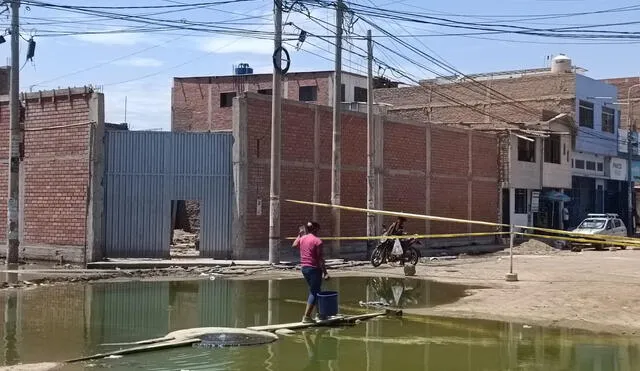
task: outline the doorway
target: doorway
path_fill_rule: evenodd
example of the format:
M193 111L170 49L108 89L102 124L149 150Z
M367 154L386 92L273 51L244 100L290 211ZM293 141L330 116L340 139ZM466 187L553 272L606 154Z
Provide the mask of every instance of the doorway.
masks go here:
M171 225L170 248L170 253L171 257L200 257L200 202L197 200L173 200L171 203Z

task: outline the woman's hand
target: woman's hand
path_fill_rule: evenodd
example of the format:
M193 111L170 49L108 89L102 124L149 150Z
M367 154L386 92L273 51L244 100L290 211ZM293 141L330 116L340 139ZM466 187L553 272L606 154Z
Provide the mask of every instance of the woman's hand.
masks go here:
M329 273L325 271L323 274L323 279L325 280L329 280L330 278L329 274L327 274Z

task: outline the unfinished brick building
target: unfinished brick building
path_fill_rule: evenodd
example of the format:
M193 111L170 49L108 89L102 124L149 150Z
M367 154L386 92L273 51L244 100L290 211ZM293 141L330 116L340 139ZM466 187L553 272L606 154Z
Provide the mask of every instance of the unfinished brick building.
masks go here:
M61 259L78 262L89 261L100 257L93 255L94 243L99 236L94 234L94 223L100 223L99 216L102 212L94 201L102 196L101 184L95 182L96 178L92 176L93 164L92 142L104 129L104 99L101 93L94 92L91 88L82 87L22 94L22 104L25 110L24 131L24 156L21 164L19 214L21 247L20 254L23 258L54 260ZM9 154L9 113L8 96L3 94L0 98L0 152ZM0 205L7 205L7 165L4 161L0 166ZM0 243L4 244L6 240L6 228L0 228ZM6 226L6 213L0 213L0 226Z
M376 118L376 136L378 152L376 158L376 179L380 202L377 207L392 210L495 222L498 218L497 140L495 136L461 129L447 128L416 122L388 119L380 116ZM235 209L234 248L243 257L263 257L267 255L270 149L271 99L262 95L247 93L237 97L234 103L233 127L235 141L234 148ZM330 203L332 107L307 104L288 100L283 103L282 160L282 199L294 199ZM342 166L341 203L346 206L366 207L366 115L358 112L344 112L342 118ZM283 236L295 235L299 224L311 218L318 220L325 236L331 235L330 209L302 206L282 201L281 209L281 228ZM436 234L487 231L487 227L435 222L410 221L408 227L411 232ZM341 220L341 231L344 236L366 236L366 219L363 213L343 212ZM469 238L459 240L431 240L431 246L470 243ZM485 242L494 240L490 237L475 241ZM360 244L351 246L357 249L364 247Z
M247 73L224 76L182 77L175 77L172 89L172 131L202 132L224 130L231 130L233 98L241 93L247 91L271 96L272 88L272 74L253 74L246 71L242 71ZM317 71L315 72L306 72L288 73L283 79L283 98L308 102L331 106L333 102L333 87L334 73L330 71ZM342 101L349 102L359 101L366 102L367 92L367 78L362 76L346 72L342 76Z
M616 175L614 167L626 167L625 160L618 156L618 130L625 117L621 117L616 101L622 92L613 85L590 78L572 65L568 57L561 55L553 59L551 68L490 73L461 77L442 78L422 81L419 86L390 89L376 89L374 102L388 104L387 111L389 115L419 122L466 127L477 130L502 132L500 178L503 189L501 200L502 223L563 229L576 226L588 213L603 212L626 214L626 175ZM553 198L554 192L567 194L571 199L568 221L560 218L564 203ZM530 140L507 135L505 130L527 130ZM545 121L563 116L552 123ZM546 134L537 137L536 132ZM509 147L513 149L509 158Z
M629 122L633 128L640 129L640 105L637 103L640 102L640 77L627 77L604 79L603 81L609 84L616 86L618 91L617 100L623 103L620 106L621 115L620 120L620 127L624 129L629 129ZM629 120L629 112L631 108L632 113L631 122Z

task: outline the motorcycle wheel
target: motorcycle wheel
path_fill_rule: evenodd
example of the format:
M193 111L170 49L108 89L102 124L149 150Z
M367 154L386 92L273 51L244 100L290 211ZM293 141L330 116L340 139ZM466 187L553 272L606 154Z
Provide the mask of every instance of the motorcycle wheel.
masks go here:
M417 249L413 247L408 247L405 253L405 260L412 265L416 266L420 258L420 253Z
M377 267L381 265L383 262L383 250L382 246L377 246L373 251L371 255L370 261L373 267Z

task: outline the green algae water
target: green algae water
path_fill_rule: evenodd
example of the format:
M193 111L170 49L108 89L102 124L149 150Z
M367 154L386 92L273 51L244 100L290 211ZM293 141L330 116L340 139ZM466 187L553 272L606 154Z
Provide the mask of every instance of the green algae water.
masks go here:
M267 370L275 371L322 370L330 371L351 370L430 370L473 371L493 370L598 371L640 370L640 348L635 339L610 336L598 336L578 331L549 329L502 322L418 317L405 318L387 317L361 323L353 327L316 329L299 332L268 345L214 349L187 347L99 360L63 366L62 370ZM102 283L45 287L20 291L0 292L1 332L0 365L64 360L119 349L101 344L127 342L163 336L169 332L185 328L209 326L241 327L299 321L304 308L305 286L303 280L251 281L218 280ZM465 295L465 287L418 280L355 277L331 279L326 287L340 292L341 313L356 313L360 302L378 302L400 307L427 307L451 303Z

